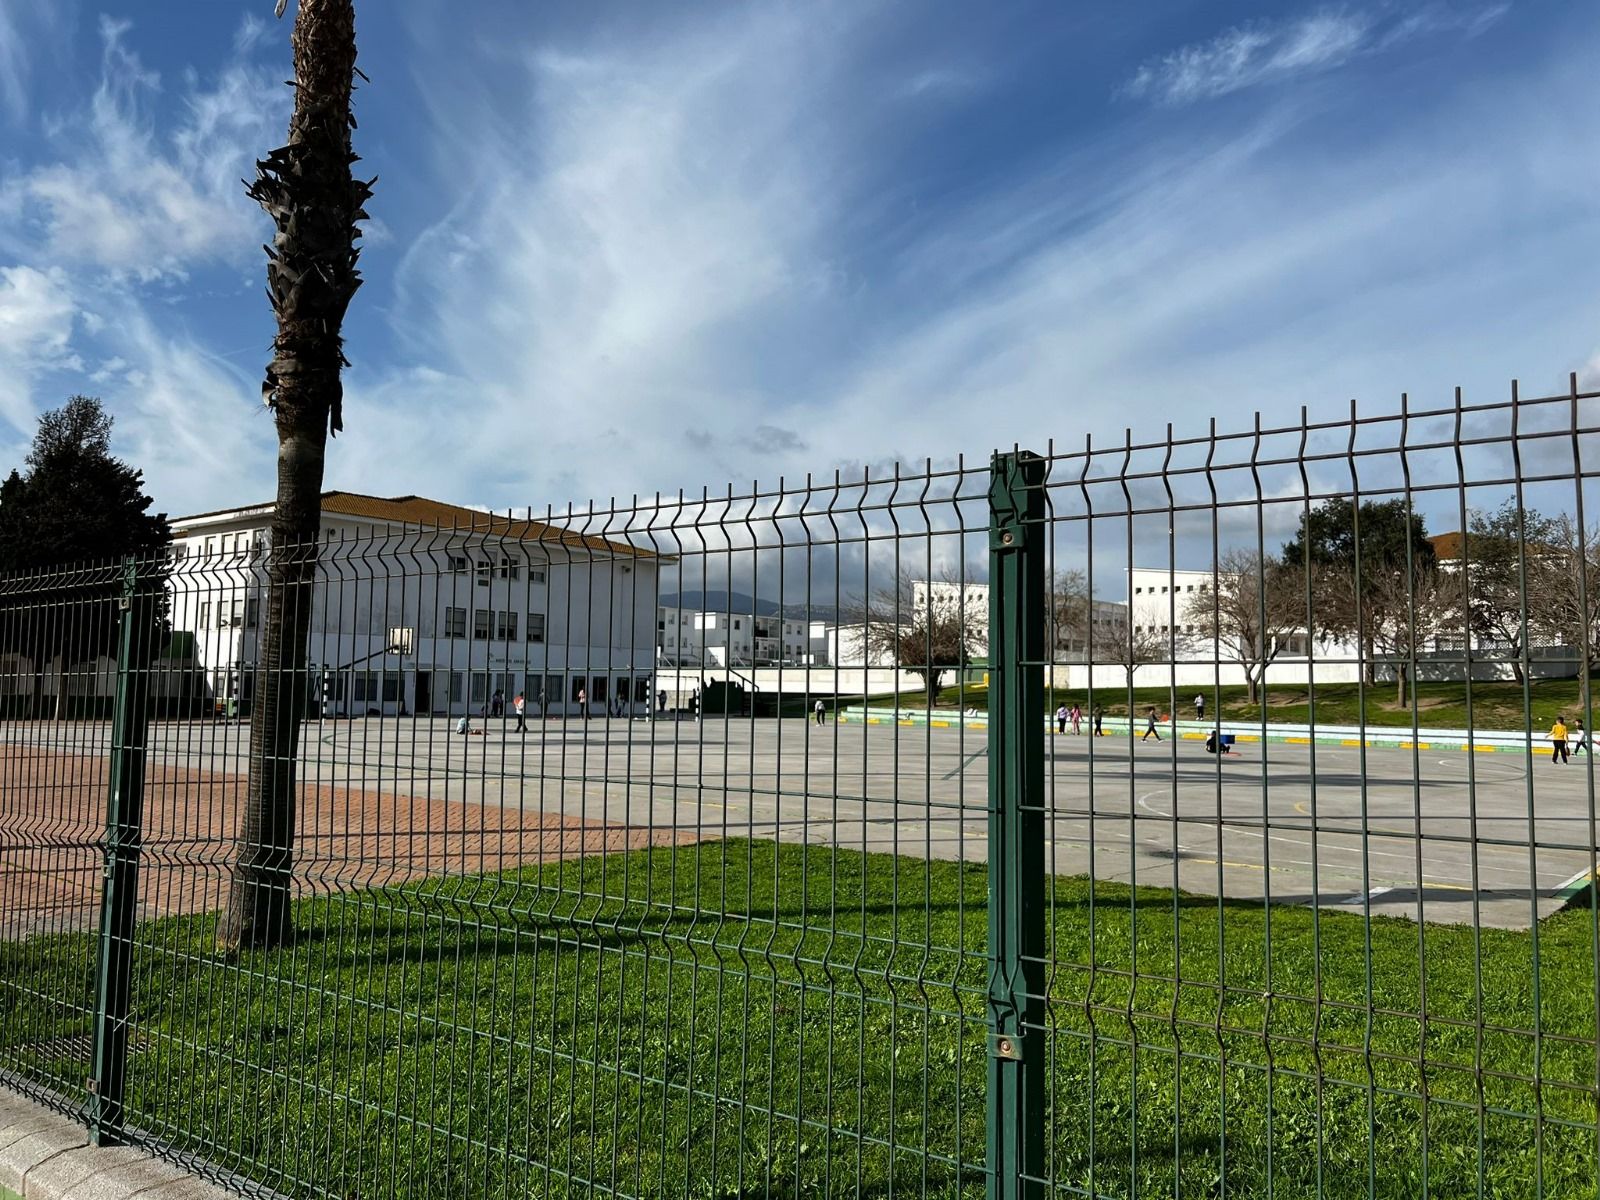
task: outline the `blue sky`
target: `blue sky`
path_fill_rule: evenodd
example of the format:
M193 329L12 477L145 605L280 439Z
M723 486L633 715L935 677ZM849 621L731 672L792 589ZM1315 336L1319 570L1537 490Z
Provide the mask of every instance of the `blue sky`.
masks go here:
M1600 352L1600 216L1593 65L1600 43L1600 7L1549 0L1288 4L1158 1L1136 5L815 3L662 5L484 0L360 3L359 152L379 180L363 259L367 280L348 322L347 432L330 447L328 486L501 507L690 489L1032 444L1199 428L1213 415L1242 428L1254 412L1393 408L1399 393L1442 403L1458 383L1474 398L1560 390ZM38 412L77 390L102 395L118 418L118 451L144 468L159 506L179 514L270 496L274 443L258 385L273 334L259 249L269 230L239 184L255 156L281 141L288 105L288 21L272 20L272 0L0 0L0 467L19 460Z

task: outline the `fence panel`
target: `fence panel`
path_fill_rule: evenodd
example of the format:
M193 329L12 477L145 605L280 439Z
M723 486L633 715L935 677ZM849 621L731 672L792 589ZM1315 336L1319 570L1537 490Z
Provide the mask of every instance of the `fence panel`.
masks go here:
M1592 901L1597 848L1588 679L1600 633L1600 534L1591 527L1596 398L1574 386L1566 395L1275 424L919 468L495 517L417 499L328 494L318 544L275 544L259 508L189 519L166 560L138 565L157 612L145 653L116 652L122 566L0 579L0 901L0 1070L5 1081L235 1186L304 1195L1581 1196L1600 1178L1600 931ZM131 679L148 694L137 844L110 803L114 751L142 743L112 707ZM308 631L305 661L262 652L273 603ZM102 891L138 851L137 907ZM102 1094L110 1055L125 1067L120 1127ZM289 699L273 729L251 723L271 695ZM125 1021L96 976L127 980Z

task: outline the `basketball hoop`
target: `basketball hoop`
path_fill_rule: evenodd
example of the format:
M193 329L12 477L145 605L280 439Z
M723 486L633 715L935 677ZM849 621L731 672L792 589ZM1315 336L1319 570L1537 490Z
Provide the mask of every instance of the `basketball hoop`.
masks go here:
M413 651L414 627L391 627L388 631L388 639L385 652L395 655L410 655Z

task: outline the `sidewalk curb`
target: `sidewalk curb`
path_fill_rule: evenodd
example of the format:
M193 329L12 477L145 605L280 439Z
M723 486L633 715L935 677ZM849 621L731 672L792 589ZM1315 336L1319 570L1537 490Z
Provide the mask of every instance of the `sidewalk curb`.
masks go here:
M1591 867L1578 872L1558 887L1554 897L1560 901L1559 911L1580 907L1585 908L1594 907L1597 892L1600 888L1600 867Z
M222 1200L232 1194L134 1146L91 1146L85 1127L0 1085L0 1200L129 1200L136 1195L141 1200Z
M1351 736L1344 731L1314 735L1303 732L1267 733L1264 738L1257 725L1254 732L1242 732L1237 724L1225 723L1222 731L1233 735L1236 743L1263 743L1357 747L1491 753L1541 754L1550 748L1540 737L1530 738L1503 731L1485 731L1483 740L1466 741L1447 732L1419 730L1415 741L1408 731L1386 734L1369 731L1363 736ZM931 718L924 712L894 714L888 709L883 716L868 716L858 709L837 712L839 723L963 729L986 733L989 723L985 716L970 717L954 714L945 718ZM1176 732L1167 721L1159 726L1164 736L1203 742L1206 732L1183 728L1193 722L1180 722ZM1105 721L1106 738L1136 737L1138 728L1130 730L1125 717ZM1088 720L1084 720L1085 736L1090 736ZM1053 737L1057 736L1051 723L1047 732Z

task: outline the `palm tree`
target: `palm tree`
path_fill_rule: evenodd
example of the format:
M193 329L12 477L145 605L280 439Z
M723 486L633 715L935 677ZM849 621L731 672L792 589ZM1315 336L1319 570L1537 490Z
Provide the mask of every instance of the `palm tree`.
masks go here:
M372 183L353 178L351 94L357 68L353 0L300 0L292 34L295 97L286 146L270 151L247 190L272 219L277 232L268 253L268 289L278 325L273 354L262 391L273 411L279 444L276 499L267 569L268 600L259 653L250 735L250 777L228 904L217 933L219 944L228 950L283 945L293 936L288 907L296 821L296 755L307 692L306 661L327 435L341 429L342 320L360 281L357 241ZM278 0L280 18L288 0Z

